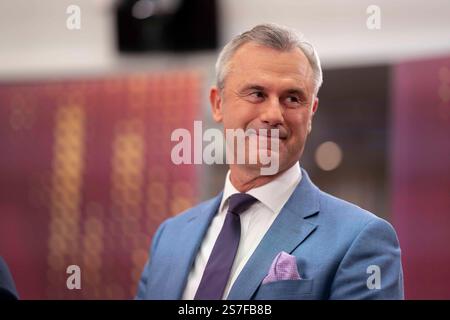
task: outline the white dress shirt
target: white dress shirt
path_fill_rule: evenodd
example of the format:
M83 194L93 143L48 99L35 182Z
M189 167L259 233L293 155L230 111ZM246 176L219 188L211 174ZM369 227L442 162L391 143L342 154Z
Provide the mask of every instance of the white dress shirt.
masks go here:
M248 191L247 193L259 200L255 203L244 212L240 214L241 226L241 236L239 245L227 284L224 292L223 299L227 297L234 282L267 231L280 212L282 208L292 194L302 177L299 163L298 162L275 179L266 184ZM204 238L192 268L189 274L186 287L182 296L184 300L193 300L214 245L223 225L228 208L228 198L232 195L239 192L232 184L230 180L230 171L228 171L225 183L224 191L220 206L216 215L213 219Z

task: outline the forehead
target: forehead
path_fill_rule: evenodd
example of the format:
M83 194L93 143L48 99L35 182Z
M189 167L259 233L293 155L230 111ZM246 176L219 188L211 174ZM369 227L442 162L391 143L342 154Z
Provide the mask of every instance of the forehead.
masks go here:
M274 49L251 42L243 45L237 50L230 60L229 67L228 80L235 84L259 81L273 82L282 83L299 84L307 87L312 86L312 69L308 60L303 52L298 48L286 51Z

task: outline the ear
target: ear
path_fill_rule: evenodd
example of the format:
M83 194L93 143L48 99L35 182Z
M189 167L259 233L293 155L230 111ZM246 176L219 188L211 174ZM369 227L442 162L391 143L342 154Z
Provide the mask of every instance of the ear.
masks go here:
M222 110L223 106L222 103L222 99L220 91L217 87L216 88L215 86L211 88L210 93L210 101L212 112L213 119L217 122L222 122L223 117Z
M319 103L319 99L316 97L315 96L313 103L311 111L311 116L308 123L308 135L311 132L312 128L312 120L318 108Z
M312 108L312 115L313 117L316 112L318 108L319 104L319 99L316 97L315 96Z

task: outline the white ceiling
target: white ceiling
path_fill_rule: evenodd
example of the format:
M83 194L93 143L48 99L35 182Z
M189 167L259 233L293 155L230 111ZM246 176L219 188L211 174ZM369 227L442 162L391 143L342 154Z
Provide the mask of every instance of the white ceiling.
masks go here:
M293 27L304 33L317 48L325 67L360 64L393 62L410 58L443 55L450 55L450 0L395 0L378 0L374 1L358 0L219 0L222 31L221 38L223 43L234 35L256 24L264 22L275 22ZM119 67L137 63L118 55L114 45L113 0L8 0L0 2L0 77L26 76L46 74L61 74L86 71L95 72L113 71ZM67 15L65 11L70 4L80 5L82 30L70 31L65 27ZM366 26L366 7L371 4L379 5L381 12L381 30L368 30ZM172 58L151 56L137 61L145 66L159 65L158 60L168 61ZM207 58L205 63L210 63L212 59Z

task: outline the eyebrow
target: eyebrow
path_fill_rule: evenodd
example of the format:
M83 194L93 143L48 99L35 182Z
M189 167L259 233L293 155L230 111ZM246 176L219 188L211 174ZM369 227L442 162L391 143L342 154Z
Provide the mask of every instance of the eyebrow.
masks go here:
M241 90L240 88L239 92L243 92L251 90L257 90L264 91L266 88L260 85L254 84L247 84L249 85L245 85Z

